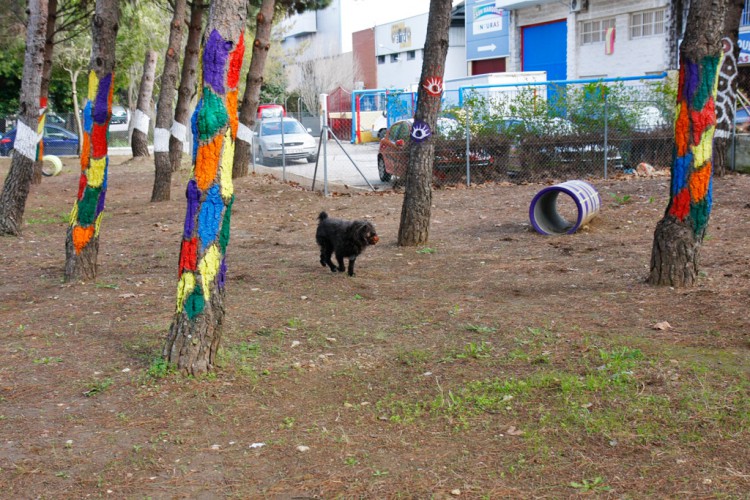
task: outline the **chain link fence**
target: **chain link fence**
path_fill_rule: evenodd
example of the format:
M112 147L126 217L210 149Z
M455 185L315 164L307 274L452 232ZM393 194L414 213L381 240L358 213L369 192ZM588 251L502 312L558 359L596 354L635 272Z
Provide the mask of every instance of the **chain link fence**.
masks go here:
M427 131L413 125L412 117L416 108L417 93L387 93L385 105L389 127L378 153L379 170L383 181L403 177L408 159L409 141L418 140L426 133L431 134L435 148L434 179L436 184L478 183L488 181L537 182L553 179L604 178L622 172L631 172L642 162L657 168L670 168L673 136L674 91L662 77L648 80L542 82L535 84L488 86L444 91L442 112L435 131Z

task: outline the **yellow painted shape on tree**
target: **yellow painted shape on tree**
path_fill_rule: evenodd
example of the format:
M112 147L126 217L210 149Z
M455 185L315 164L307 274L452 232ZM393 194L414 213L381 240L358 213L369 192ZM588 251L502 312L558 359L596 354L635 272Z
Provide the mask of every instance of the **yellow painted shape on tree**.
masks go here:
M95 100L99 84L99 80L94 71L93 70L89 72L88 92L87 97L90 102Z
M231 129L228 128L225 135L224 148L222 154L220 170L220 175L221 193L222 197L226 202L231 199L233 192L232 172L233 168L233 161L235 150L235 143L232 137Z
M195 275L191 272L185 271L181 276L178 283L177 292L177 312L181 312L184 304L185 299L191 294L195 287Z
M74 204L69 217L69 225L72 226L77 222L78 207L78 203L77 200Z
M715 130L715 126L712 126L705 129L705 130L701 136L701 140L699 144L690 147L694 157L693 168L697 169L704 165L706 162L711 160L712 152L712 144Z
M103 218L104 212L101 212L95 221L95 236L98 237L100 229L100 226Z
M90 159L89 169L87 173L88 185L91 187L96 188L102 186L104 179L104 174L108 158L104 157L99 159Z
M212 283L219 271L221 259L221 255L217 245L213 244L208 249L199 263L198 267L201 277L204 299L208 302L210 298L210 283Z

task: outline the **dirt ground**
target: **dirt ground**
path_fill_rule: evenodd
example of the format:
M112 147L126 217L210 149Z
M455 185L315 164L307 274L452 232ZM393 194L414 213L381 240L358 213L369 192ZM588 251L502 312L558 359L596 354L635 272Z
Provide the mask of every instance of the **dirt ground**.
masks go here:
M220 368L209 376L194 380L170 372L158 359L175 305L178 252L184 216L187 170L174 175L171 202L151 204L152 163L112 157L96 282L63 284L65 222L78 186L76 159L67 160L64 172L31 189L21 238L0 237L0 353L0 497L11 498L557 498L588 494L625 498L746 498L750 489L750 340L747 303L750 298L750 176L730 176L714 180L714 206L703 250L699 284L691 289L654 288L645 284L654 227L666 206L669 178L592 180L604 203L599 216L575 235L543 237L530 229L527 206L543 185L487 185L434 191L430 239L426 248L401 248L396 242L403 192L324 197L268 177L252 176L234 181L236 197L228 255L227 308ZM367 218L376 225L381 242L361 255L353 279L321 268L314 238L317 214L323 209L336 218ZM8 161L2 159L0 177L7 175Z

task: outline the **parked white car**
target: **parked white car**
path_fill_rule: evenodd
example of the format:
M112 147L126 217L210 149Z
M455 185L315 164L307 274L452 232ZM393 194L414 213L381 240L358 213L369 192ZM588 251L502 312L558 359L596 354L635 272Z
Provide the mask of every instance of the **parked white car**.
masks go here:
M257 123L254 132L255 144L254 148L256 160L266 165L282 160L282 156L287 160L306 160L313 164L317 158L317 143L310 130L305 128L296 119L288 117L279 117L262 120Z

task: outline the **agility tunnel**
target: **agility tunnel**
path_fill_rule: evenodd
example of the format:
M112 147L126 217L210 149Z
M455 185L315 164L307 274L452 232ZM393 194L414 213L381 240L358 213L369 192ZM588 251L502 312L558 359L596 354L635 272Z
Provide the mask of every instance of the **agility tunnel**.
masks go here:
M601 205L601 199L595 188L586 182L579 180L572 180L544 188L536 194L531 203L529 213L531 223L535 230L543 235L568 234L575 233L579 228L586 224L598 215ZM558 212L558 198L561 193L568 196L574 201L577 209L577 216L575 221L569 221Z
M48 177L57 175L62 171L63 165L61 160L57 156L51 155L44 155L43 159L44 161L42 170L42 174Z

